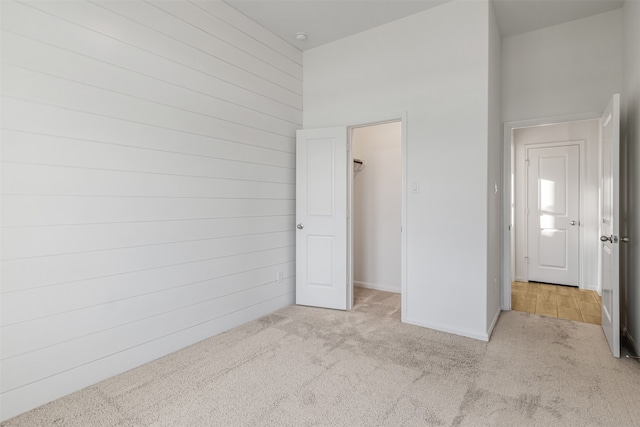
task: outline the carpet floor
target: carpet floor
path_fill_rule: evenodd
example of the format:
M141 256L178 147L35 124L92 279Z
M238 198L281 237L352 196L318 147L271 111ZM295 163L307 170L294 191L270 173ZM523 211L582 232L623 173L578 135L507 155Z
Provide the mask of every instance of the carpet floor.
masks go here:
M612 359L600 326L512 311L503 313L489 343L399 323L400 297L396 294L358 288L354 310L348 312L291 306L3 422L4 426L406 426L640 426L640 363L631 359Z

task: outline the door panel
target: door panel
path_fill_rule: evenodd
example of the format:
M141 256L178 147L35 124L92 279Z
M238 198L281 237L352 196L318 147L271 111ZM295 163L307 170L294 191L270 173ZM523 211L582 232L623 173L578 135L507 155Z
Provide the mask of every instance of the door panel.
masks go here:
M296 221L297 225L296 246L296 304L347 310L347 172L348 168L347 137L346 126L337 128L302 130L297 131L296 174Z
M527 280L575 286L579 286L579 244L580 164L580 145L567 145L563 146L527 149L528 168L527 173L527 200L528 212L527 245L529 264Z
M568 264L567 255L567 230L553 230L547 229L539 239L539 265L543 267L562 269L566 269Z
M313 197L307 197L307 215L312 216L329 216L333 215L333 168L334 148L335 142L333 138L307 139L307 193Z
M321 236L307 235L307 281L309 286L324 286L331 287L333 284L333 260L334 256L333 245L335 238L328 236Z
M616 93L602 115L602 194L601 215L602 219L601 230L602 308L602 327L614 357L620 357L619 290L619 256L619 223L620 147L619 134L620 112L620 96Z

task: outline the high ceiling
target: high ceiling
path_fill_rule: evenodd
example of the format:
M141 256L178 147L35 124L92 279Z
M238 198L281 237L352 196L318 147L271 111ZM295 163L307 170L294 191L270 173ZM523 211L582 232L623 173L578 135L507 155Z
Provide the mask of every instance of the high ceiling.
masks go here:
M442 4L451 0L224 0L230 5L302 50L310 49L333 41ZM503 37L519 34L606 12L622 6L624 0L493 0L499 27ZM308 36L308 40L304 42L296 41L295 34L304 31Z
M616 9L622 7L624 0L492 0L501 34L504 37L515 35L584 18Z

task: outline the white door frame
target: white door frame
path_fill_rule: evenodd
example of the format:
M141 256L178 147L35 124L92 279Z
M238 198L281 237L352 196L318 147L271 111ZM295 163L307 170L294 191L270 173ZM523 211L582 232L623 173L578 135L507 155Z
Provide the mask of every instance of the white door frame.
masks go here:
M579 211L578 215L579 233L579 238L578 275L579 289L584 289L584 283L583 264L585 257L584 251L585 235L584 219L586 210L586 151L585 140L567 140L569 141L556 142L534 143L523 144L525 159L527 158L527 150L531 148L550 148L579 145ZM524 243L528 251L529 237L530 232L527 221L525 225L525 232ZM528 201L528 196L529 186L525 184L523 199ZM529 279L529 269L528 264L525 264L526 278ZM514 258L514 271L515 269L515 256ZM525 173L525 180L527 179Z
M503 132L503 229L503 273L502 296L502 310L511 310L511 283L514 276L515 260L512 248L514 238L512 218L513 173L515 166L513 135L514 130L520 128L563 123L567 122L597 119L601 119L601 113L595 112L543 118L506 122L504 123Z
M407 271L406 252L407 254L407 230L406 211L407 197L406 193L407 189L407 113L404 112L399 114L387 115L383 117L377 117L364 121L347 125L348 168L347 179L348 214L347 235L348 243L347 254L348 258L347 267L348 277L349 275L347 309L350 310L353 306L354 285L353 276L353 229L352 225L353 217L353 158L352 145L353 129L378 125L388 123L401 122L401 178L402 182L401 211L401 261L401 321L406 323L407 313L407 300L408 296L406 283Z

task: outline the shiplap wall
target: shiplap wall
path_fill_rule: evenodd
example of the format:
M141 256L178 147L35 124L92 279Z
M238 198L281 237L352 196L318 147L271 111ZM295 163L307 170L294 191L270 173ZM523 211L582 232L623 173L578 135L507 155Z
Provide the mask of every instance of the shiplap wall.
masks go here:
M222 2L66 1L16 2L2 0L2 306L1 419L5 419L83 387L179 349L293 302L294 246L295 131L302 123L302 53ZM283 273L284 281L276 281L278 271Z

